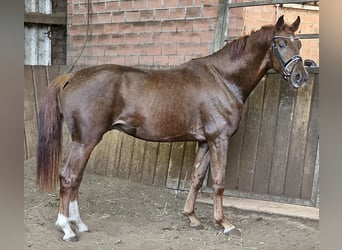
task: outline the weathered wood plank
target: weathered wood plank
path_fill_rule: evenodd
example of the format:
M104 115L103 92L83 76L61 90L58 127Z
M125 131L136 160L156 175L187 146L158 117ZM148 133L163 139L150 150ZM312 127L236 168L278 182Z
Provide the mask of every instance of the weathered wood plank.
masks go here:
M142 140L136 139L134 142L134 148L132 154L131 165L130 180L134 181L135 182L140 183L141 181L142 174L143 170L144 158L145 150L145 146L146 142Z
M296 90L286 83L280 83L280 98L278 110L278 118L276 126L276 132L274 140L274 149L272 163L273 161L270 179L269 190L269 194L274 195L283 195L284 191L286 173L289 147L292 127L294 107L295 96Z
M45 66L33 66L33 74L35 94L36 109L38 110L41 101L43 96L44 95L48 84L47 73L47 67Z
M313 84L313 90L311 100L311 109L308 127L307 141L306 146L303 170L303 178L302 183L301 198L304 199L310 200L312 196L314 178L316 157L317 157L318 138L319 132L318 110L319 82L319 77L315 74L310 75L308 84Z
M179 185L179 181L181 170L183 159L184 150L185 144L184 142L173 142L172 145L171 149L169 165L167 177L166 186L167 188L178 189Z
M122 178L127 179L129 178L130 172L131 159L133 150L134 140L135 140L134 137L129 136L125 134L123 137L121 148L120 160L118 168L118 177Z
M265 80L263 79L254 90L249 97L247 109L246 114L245 128L241 151L240 156L240 164L238 185L238 189L242 191L251 191L252 189L254 174L255 163L256 159L258 140L261 123L262 112L264 91L265 87Z
M253 192L266 194L268 193L269 179L271 171L272 165L272 156L274 149L274 139L276 124L278 106L279 98L279 87L280 75L268 75L266 79L265 87L264 106L263 104L262 118L258 142L258 146L255 165L255 169L253 185Z
M154 181L153 185L162 187L166 186L166 184L168 169L170 157L171 149L171 143L160 143L159 146L158 154L157 159L155 172Z
M300 197L301 193L301 188L303 176L303 165L304 161L305 149L307 137L307 130L309 118L311 102L312 84L307 84L301 88L297 90L296 102L294 112L292 133L291 134L291 141L290 145L288 158L286 178L285 189L285 195L289 197Z
M53 25L65 25L67 24L67 20L66 13L62 12L60 13L45 14L41 13L24 13L24 23L44 24Z
M118 173L118 167L120 158L121 146L123 135L123 133L118 131L111 131L110 134L110 141L109 145L110 149L108 157L109 157L108 162L108 166L106 171L106 175L116 177Z
M159 144L155 142L146 142L145 147L145 155L143 164L143 168L141 182L146 185L152 185L153 183L155 173L157 158Z
M193 173L194 169L194 166L193 166L196 155L197 147L197 143L195 142L186 142L185 145L184 154L181 172L180 178L179 189L182 190L189 190L191 183L191 177Z
M230 139L228 148L227 159L226 173L225 180L225 188L227 189L234 190L238 188L238 184L240 172L240 157L242 145L243 138L245 131L246 119L248 103L249 102L248 100L245 106L244 106L240 123L239 127L237 131ZM209 178L209 182L210 186L212 186L212 182L211 178Z
M31 66L25 66L24 69L25 82L24 83L24 114L25 132L27 147L27 157L29 158L35 156L36 152L38 134L37 131L37 115L35 93L33 81L33 72Z

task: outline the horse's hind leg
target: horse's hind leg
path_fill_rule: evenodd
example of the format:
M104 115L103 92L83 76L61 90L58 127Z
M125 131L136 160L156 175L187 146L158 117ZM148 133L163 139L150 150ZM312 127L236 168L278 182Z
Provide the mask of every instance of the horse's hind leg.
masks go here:
M83 223L79 215L77 198L78 196L78 191L82 178L83 172L90 155L98 140L91 142L86 144L74 141L72 143L70 152L66 163L60 173L60 201L58 217L56 222L56 226L61 229L64 233L63 240L69 241L73 241L77 240L77 236L72 230L69 223L70 220L75 221L78 231L87 231L88 227Z
M203 143L199 145L199 150L197 154L194 162L194 166L195 170L192 179L192 183L185 203L184 210L184 215L188 216L190 220L190 226L197 228L201 226L201 223L195 214L195 204L198 192L202 185L205 178L205 175L208 168L210 157L207 143Z

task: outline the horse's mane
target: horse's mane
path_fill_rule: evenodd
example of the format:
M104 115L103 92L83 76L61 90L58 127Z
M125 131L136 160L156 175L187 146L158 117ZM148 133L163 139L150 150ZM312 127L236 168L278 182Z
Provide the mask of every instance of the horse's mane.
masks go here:
M226 44L226 46L229 51L229 58L233 60L238 58L242 55L246 48L246 46L248 39L257 39L259 43L260 42L264 42L265 40L269 40L270 32L273 28L273 26L270 25L266 26L262 26L259 30L255 31L253 31L249 34L233 40Z
M240 38L236 39L232 41L227 44L227 49L229 49L229 55L230 59L234 60L235 59L241 56L243 52L244 52L248 37L250 37L247 35Z

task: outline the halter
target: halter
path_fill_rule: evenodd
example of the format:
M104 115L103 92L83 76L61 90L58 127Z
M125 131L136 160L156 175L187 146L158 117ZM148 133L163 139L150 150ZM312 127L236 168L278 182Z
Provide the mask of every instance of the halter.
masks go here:
M283 39L299 40L299 38L298 37L280 36L274 36L272 39L272 44L270 52L273 52L280 63L282 68L282 76L284 80L288 80L288 77L290 77L294 68L295 67L292 67L290 72L289 67L292 64L297 63L297 62L302 60L302 58L300 55L296 55L292 56L289 60L285 62L281 56L278 48L276 45L275 40L280 38ZM271 60L273 66L272 57L271 55Z

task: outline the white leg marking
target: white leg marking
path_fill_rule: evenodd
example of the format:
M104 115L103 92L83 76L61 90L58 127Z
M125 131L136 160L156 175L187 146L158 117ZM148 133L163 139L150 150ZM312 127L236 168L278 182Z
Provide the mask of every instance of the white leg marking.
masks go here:
M75 233L72 230L68 221L67 217L59 213L58 216L57 220L55 224L58 228L64 232L63 240L67 241L72 239L76 237Z
M72 221L76 223L77 231L80 232L84 232L88 231L88 227L85 225L81 219L79 211L79 208L77 200L74 201L69 203L69 221Z

